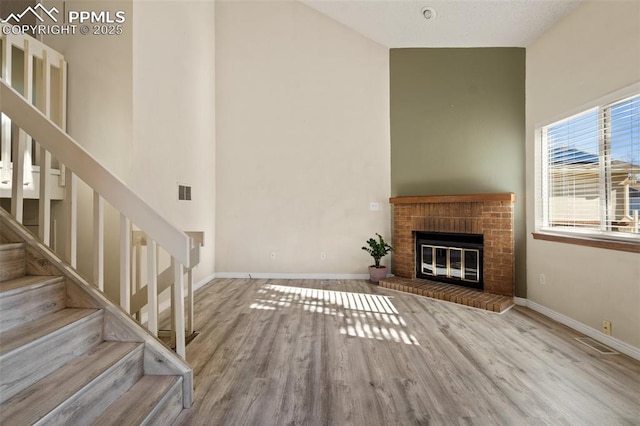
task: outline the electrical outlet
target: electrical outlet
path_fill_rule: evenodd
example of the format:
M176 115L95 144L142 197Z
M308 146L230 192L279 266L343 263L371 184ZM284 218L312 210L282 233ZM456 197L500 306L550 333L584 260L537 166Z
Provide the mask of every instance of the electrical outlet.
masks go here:
M325 252L321 252L320 255L320 259L322 260L326 260L326 254Z
M380 206L378 202L370 202L370 208L369 206L370 211L378 211L380 208Z
M270 255L270 257L273 261L276 257L276 253L275 252L271 252Z
M607 320L603 320L602 329L603 327L603 333L607 335L611 335L612 327L612 326L611 322Z
M545 274L541 273L539 276L540 284L542 285L546 285L546 278Z

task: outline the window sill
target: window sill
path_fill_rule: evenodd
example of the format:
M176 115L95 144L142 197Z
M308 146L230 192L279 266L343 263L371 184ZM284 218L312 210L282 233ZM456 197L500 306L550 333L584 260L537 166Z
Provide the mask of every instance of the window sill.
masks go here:
M621 251L636 253L640 253L640 244L632 242L627 242L607 240L576 236L570 236L554 234L534 232L532 235L534 239L555 242L584 246L600 248Z

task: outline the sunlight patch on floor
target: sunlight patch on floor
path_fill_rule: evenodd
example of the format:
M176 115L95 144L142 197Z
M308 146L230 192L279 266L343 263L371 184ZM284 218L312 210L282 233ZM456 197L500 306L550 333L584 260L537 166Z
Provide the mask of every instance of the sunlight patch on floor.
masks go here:
M419 345L417 338L403 330L407 325L393 304L388 296L306 288L266 284L257 291L259 295L255 302L250 305L250 309L267 310L275 310L296 307L301 307L305 312L320 313L344 318L346 324L340 327L339 332L344 335L397 342L413 345Z

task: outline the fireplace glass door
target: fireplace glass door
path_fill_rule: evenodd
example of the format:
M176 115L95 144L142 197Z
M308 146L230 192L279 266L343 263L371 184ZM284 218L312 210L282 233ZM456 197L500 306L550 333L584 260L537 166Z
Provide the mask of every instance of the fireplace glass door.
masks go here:
M417 232L415 241L416 271L416 277L481 289L483 288L483 236L478 234L435 233Z
M422 257L422 274L431 276L452 278L470 282L479 282L479 260L480 262L479 250L475 249L436 246L423 244L421 247Z

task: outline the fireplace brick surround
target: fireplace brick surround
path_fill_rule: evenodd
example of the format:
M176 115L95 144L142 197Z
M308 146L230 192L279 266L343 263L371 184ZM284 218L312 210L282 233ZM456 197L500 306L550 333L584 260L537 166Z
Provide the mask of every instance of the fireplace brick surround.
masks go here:
M393 264L394 276L408 279L416 279L415 256L415 232L435 232L481 234L484 239L484 256L483 260L484 278L484 292L511 297L514 297L514 238L513 213L515 194L509 193L487 194L395 197L390 199L393 209L393 244L395 248Z

